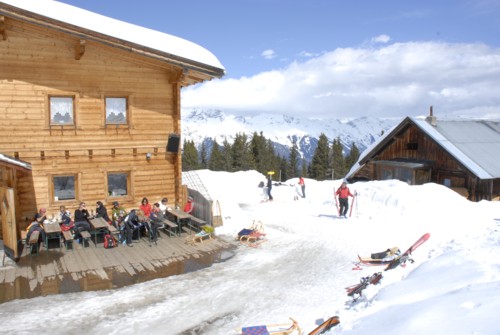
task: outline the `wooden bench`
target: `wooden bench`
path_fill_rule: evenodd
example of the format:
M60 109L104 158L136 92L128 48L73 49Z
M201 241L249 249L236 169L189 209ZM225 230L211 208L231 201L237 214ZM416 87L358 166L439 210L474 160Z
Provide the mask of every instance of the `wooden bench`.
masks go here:
M113 225L109 225L108 230L110 234L114 237L117 242L117 246L119 245L118 241L120 241L120 233Z
M27 248L31 257L32 253L32 249L34 245L36 249L36 255L40 254L39 253L39 247L38 243L40 232L39 230L36 230L31 233L29 241L27 241Z
M199 232L202 226L206 225L206 221L203 220L193 216L192 215L189 222L187 223L190 229L196 232Z
M71 245L71 249L73 250L73 236L70 231L64 231L62 232L63 236L64 240L65 240L65 244L66 250L69 250L69 246Z
M87 231L83 231L79 234L81 234L83 240L82 242L82 246L85 247L85 241L90 247L91 236L89 232Z
M173 233L174 236L177 236L177 234L175 231L178 227L179 226L175 223L167 219L165 219L161 222L164 224L164 228L163 228L169 235L170 237Z

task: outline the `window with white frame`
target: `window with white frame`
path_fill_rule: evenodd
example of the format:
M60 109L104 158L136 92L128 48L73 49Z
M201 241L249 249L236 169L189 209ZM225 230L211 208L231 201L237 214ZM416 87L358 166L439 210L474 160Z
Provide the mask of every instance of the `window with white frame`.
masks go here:
M124 125L128 124L127 105L127 98L123 97L106 97L105 100L106 120L106 124L117 125Z
M66 96L49 96L50 120L50 125L74 125L74 97Z

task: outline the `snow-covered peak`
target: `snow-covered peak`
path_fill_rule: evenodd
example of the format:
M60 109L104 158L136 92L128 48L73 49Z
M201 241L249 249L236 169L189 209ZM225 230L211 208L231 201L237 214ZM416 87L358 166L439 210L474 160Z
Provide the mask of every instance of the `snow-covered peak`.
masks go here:
M403 118L385 118L365 117L345 119L323 119L323 120L293 117L285 115L269 114L260 114L253 116L239 116L227 114L223 111L212 109L189 109L182 111L182 131L183 139L190 140L199 145L207 138L215 139L220 145L226 138L230 144L237 133L244 133L250 137L254 132L261 133L276 144L289 148L293 146L294 141L301 144L300 150L307 161L312 149L307 147L307 143L315 145L319 137L323 132L331 142L338 137L347 150L354 141L361 151L368 146L383 133L399 122Z

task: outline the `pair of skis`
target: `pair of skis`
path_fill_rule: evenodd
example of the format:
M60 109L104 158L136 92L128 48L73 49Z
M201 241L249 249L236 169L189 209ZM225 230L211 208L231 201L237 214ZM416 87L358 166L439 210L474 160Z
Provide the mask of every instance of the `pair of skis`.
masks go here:
M357 193L358 192L354 191L354 195L352 200L349 213L349 217L353 216L352 215L352 211L354 207L356 196L357 198ZM335 200L335 204L337 211L339 219L341 217L340 208L338 202L337 197L338 196L334 195Z
M387 271L395 268L399 266L404 266L408 260L413 263L413 261L410 256L411 256L412 252L425 242L430 238L430 233L426 233L420 238L407 250L401 255L397 257L388 263L384 270ZM382 278L382 272L377 272L370 276L361 278L360 283L347 287L346 286L347 295L353 297L355 301L358 298L362 295L362 291L367 288L371 284L377 284ZM358 295L358 297L355 296Z

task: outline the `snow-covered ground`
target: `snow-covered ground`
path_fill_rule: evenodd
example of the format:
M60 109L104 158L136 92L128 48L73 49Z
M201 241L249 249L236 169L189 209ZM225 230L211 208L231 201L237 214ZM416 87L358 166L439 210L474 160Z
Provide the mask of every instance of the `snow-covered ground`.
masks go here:
M272 190L275 202L261 202L263 190L256 186L266 177L254 171L233 173L204 171L199 172L212 197L220 202L225 225L215 230L219 238L233 239L238 231L251 225L253 220L262 220L268 238L258 249L240 245L232 258L202 270L114 290L60 295L13 301L0 305L0 333L13 334L38 332L56 334L74 333L111 334L237 334L235 328L268 323L281 323L293 316L307 334L328 317L338 315L342 323L327 334L500 334L500 202L471 203L443 186L432 184L414 187L398 181L370 182L349 185L350 189L359 193L350 219L337 219L333 191L340 181L317 182L306 178L306 198L294 201L297 180L290 180ZM377 267L351 270L358 254L365 256L397 245L403 252L425 233L431 233L431 238L413 253L414 263L385 272L380 283L368 287L361 298L354 302L346 295L345 287L359 282L360 278L382 270Z

